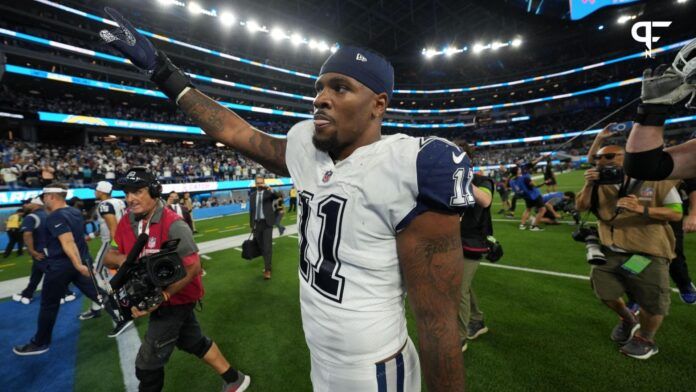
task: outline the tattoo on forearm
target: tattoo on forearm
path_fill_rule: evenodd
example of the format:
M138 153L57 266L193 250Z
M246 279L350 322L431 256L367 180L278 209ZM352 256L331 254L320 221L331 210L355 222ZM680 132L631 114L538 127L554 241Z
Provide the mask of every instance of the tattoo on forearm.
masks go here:
M179 100L179 107L210 136L239 151L268 169L275 173L287 176L289 175L285 162L286 140L272 137L254 128L239 116L198 91L193 89Z
M421 361L430 391L461 391L464 387L463 361L459 347L459 338L456 317L461 287L461 274L463 259L461 252L461 241L458 235L444 235L436 238L424 239L416 244L413 263L409 263L410 271L405 275L418 278L413 282L408 282L415 290L416 295L409 297L412 305L421 316L417 317L418 323Z

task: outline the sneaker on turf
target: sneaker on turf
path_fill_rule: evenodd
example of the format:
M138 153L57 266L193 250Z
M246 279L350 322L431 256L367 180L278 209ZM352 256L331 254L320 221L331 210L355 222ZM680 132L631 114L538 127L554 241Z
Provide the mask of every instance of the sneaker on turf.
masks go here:
M286 229L283 227L284 228L279 228L279 234L282 236L284 233Z
M12 297L13 301L19 302L26 305L30 304L31 300L31 298L25 297L20 294L14 294Z
M621 353L630 357L643 360L647 359L659 352L658 348L655 343L644 338L639 335L634 335L632 339L626 344L621 347L620 350Z
M466 339L462 341L461 346L461 352L463 353L467 351L468 347L468 340Z
M76 298L76 297L75 293L71 292L68 292L63 298L65 302L70 302L75 300Z
M224 383L223 385L222 392L240 392L244 391L249 387L251 380L249 376L243 374L242 372L238 371L238 378L235 382L231 383Z
M113 338L117 337L118 336L123 332L133 325L133 320L123 320L118 322L112 331L112 332L107 335L108 337Z
M526 230L526 226L522 224L519 225L519 230Z
M544 229L539 227L539 226L534 225L532 226L531 226L529 230L535 232L545 231L544 230Z
M45 353L50 349L48 345L39 346L30 341L30 342L26 344L13 347L13 352L17 355L23 356L38 355Z
M693 284L695 283L691 283L687 286L679 289L679 294L681 299L684 303L692 305L696 304L696 286Z
M482 335L488 332L488 328L485 325L483 321L471 321L468 325L468 330L467 337L469 340L473 340Z
M99 317L101 316L101 312L100 310L96 310L88 309L88 310L80 314L78 317L79 320L87 320Z
M610 337L612 341L616 342L623 345L628 343L633 337L636 331L640 328L640 324L636 320L630 321L621 320L613 329Z

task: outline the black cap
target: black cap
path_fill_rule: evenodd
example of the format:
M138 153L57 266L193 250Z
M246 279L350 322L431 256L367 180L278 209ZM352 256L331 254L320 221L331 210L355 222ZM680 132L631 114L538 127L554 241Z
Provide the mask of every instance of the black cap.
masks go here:
M116 187L121 190L128 189L138 189L149 186L157 182L156 177L145 168L143 167L135 167L130 169L124 177L119 178L116 182Z

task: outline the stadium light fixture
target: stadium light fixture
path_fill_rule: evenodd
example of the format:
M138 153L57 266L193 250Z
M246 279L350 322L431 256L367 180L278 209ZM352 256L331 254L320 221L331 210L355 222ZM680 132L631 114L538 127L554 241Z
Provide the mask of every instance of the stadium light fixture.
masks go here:
M677 3L682 3L680 4L687 3L688 0L677 0Z
M339 45L338 44L334 44L331 48L331 50L330 48L331 53L335 53L339 48Z
M480 43L476 43L473 47L473 52L477 54L483 51L484 49L484 45Z
M279 41L287 37L285 33L281 28L277 27L274 28L273 28L270 35L271 35L272 40L277 41Z
M227 27L230 27L235 23L236 19L234 15L232 13L228 12L222 12L220 15L220 20L223 25Z
M324 52L330 49L330 48L326 42L325 41L321 41L318 45L318 49L320 52Z
M456 47L449 46L444 49L444 51L446 56L449 57L450 57L457 52L457 51Z
M297 46L304 42L304 40L302 36L298 33L294 33L290 38L291 41L294 46Z
M310 39L308 45L310 49L316 49L318 48L318 44L316 40L312 39Z
M169 0L158 0L158 4L159 3L162 5L166 6L171 4L173 3Z
M499 48L504 46L504 44L498 41L494 41L491 46L491 50L495 51L499 49Z
M604 25L600 25L596 28L601 31L602 30L604 29Z
M617 23L622 24L624 24L629 21L632 20L636 19L637 16L635 15L622 15L617 19Z
M522 39L520 38L516 38L511 41L511 45L514 47L520 47L522 43Z
M191 13L195 14L199 14L202 13L203 9L198 3L194 2L190 2L188 5L188 9Z
M436 54L436 50L432 48L424 49L426 48L424 48L422 53L424 54L426 58L431 58L435 56Z
M252 20L248 20L246 23L246 26L248 30L252 33L254 33L261 30L261 28L257 21Z

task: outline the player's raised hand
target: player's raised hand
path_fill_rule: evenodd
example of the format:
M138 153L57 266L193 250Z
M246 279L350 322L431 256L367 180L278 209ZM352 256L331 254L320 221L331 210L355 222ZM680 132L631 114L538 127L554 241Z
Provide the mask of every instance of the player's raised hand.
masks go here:
M654 70L646 69L643 74L641 97L642 102L648 104L669 105L673 105L683 100L694 93L694 87L685 83L683 77L676 73L672 67L662 64Z
M157 51L151 42L136 30L131 23L122 16L119 12L114 9L109 7L105 7L105 11L119 26L112 30L101 30L99 34L102 40L121 53L133 63L137 67L147 71L154 71L157 64Z
M122 54L138 67L150 73L150 79L157 84L164 94L177 103L188 87L192 87L189 77L171 62L164 52L156 50L150 41L136 30L131 23L127 20L117 11L107 6L104 11L111 16L118 25L117 29L109 30L102 30L99 37Z

